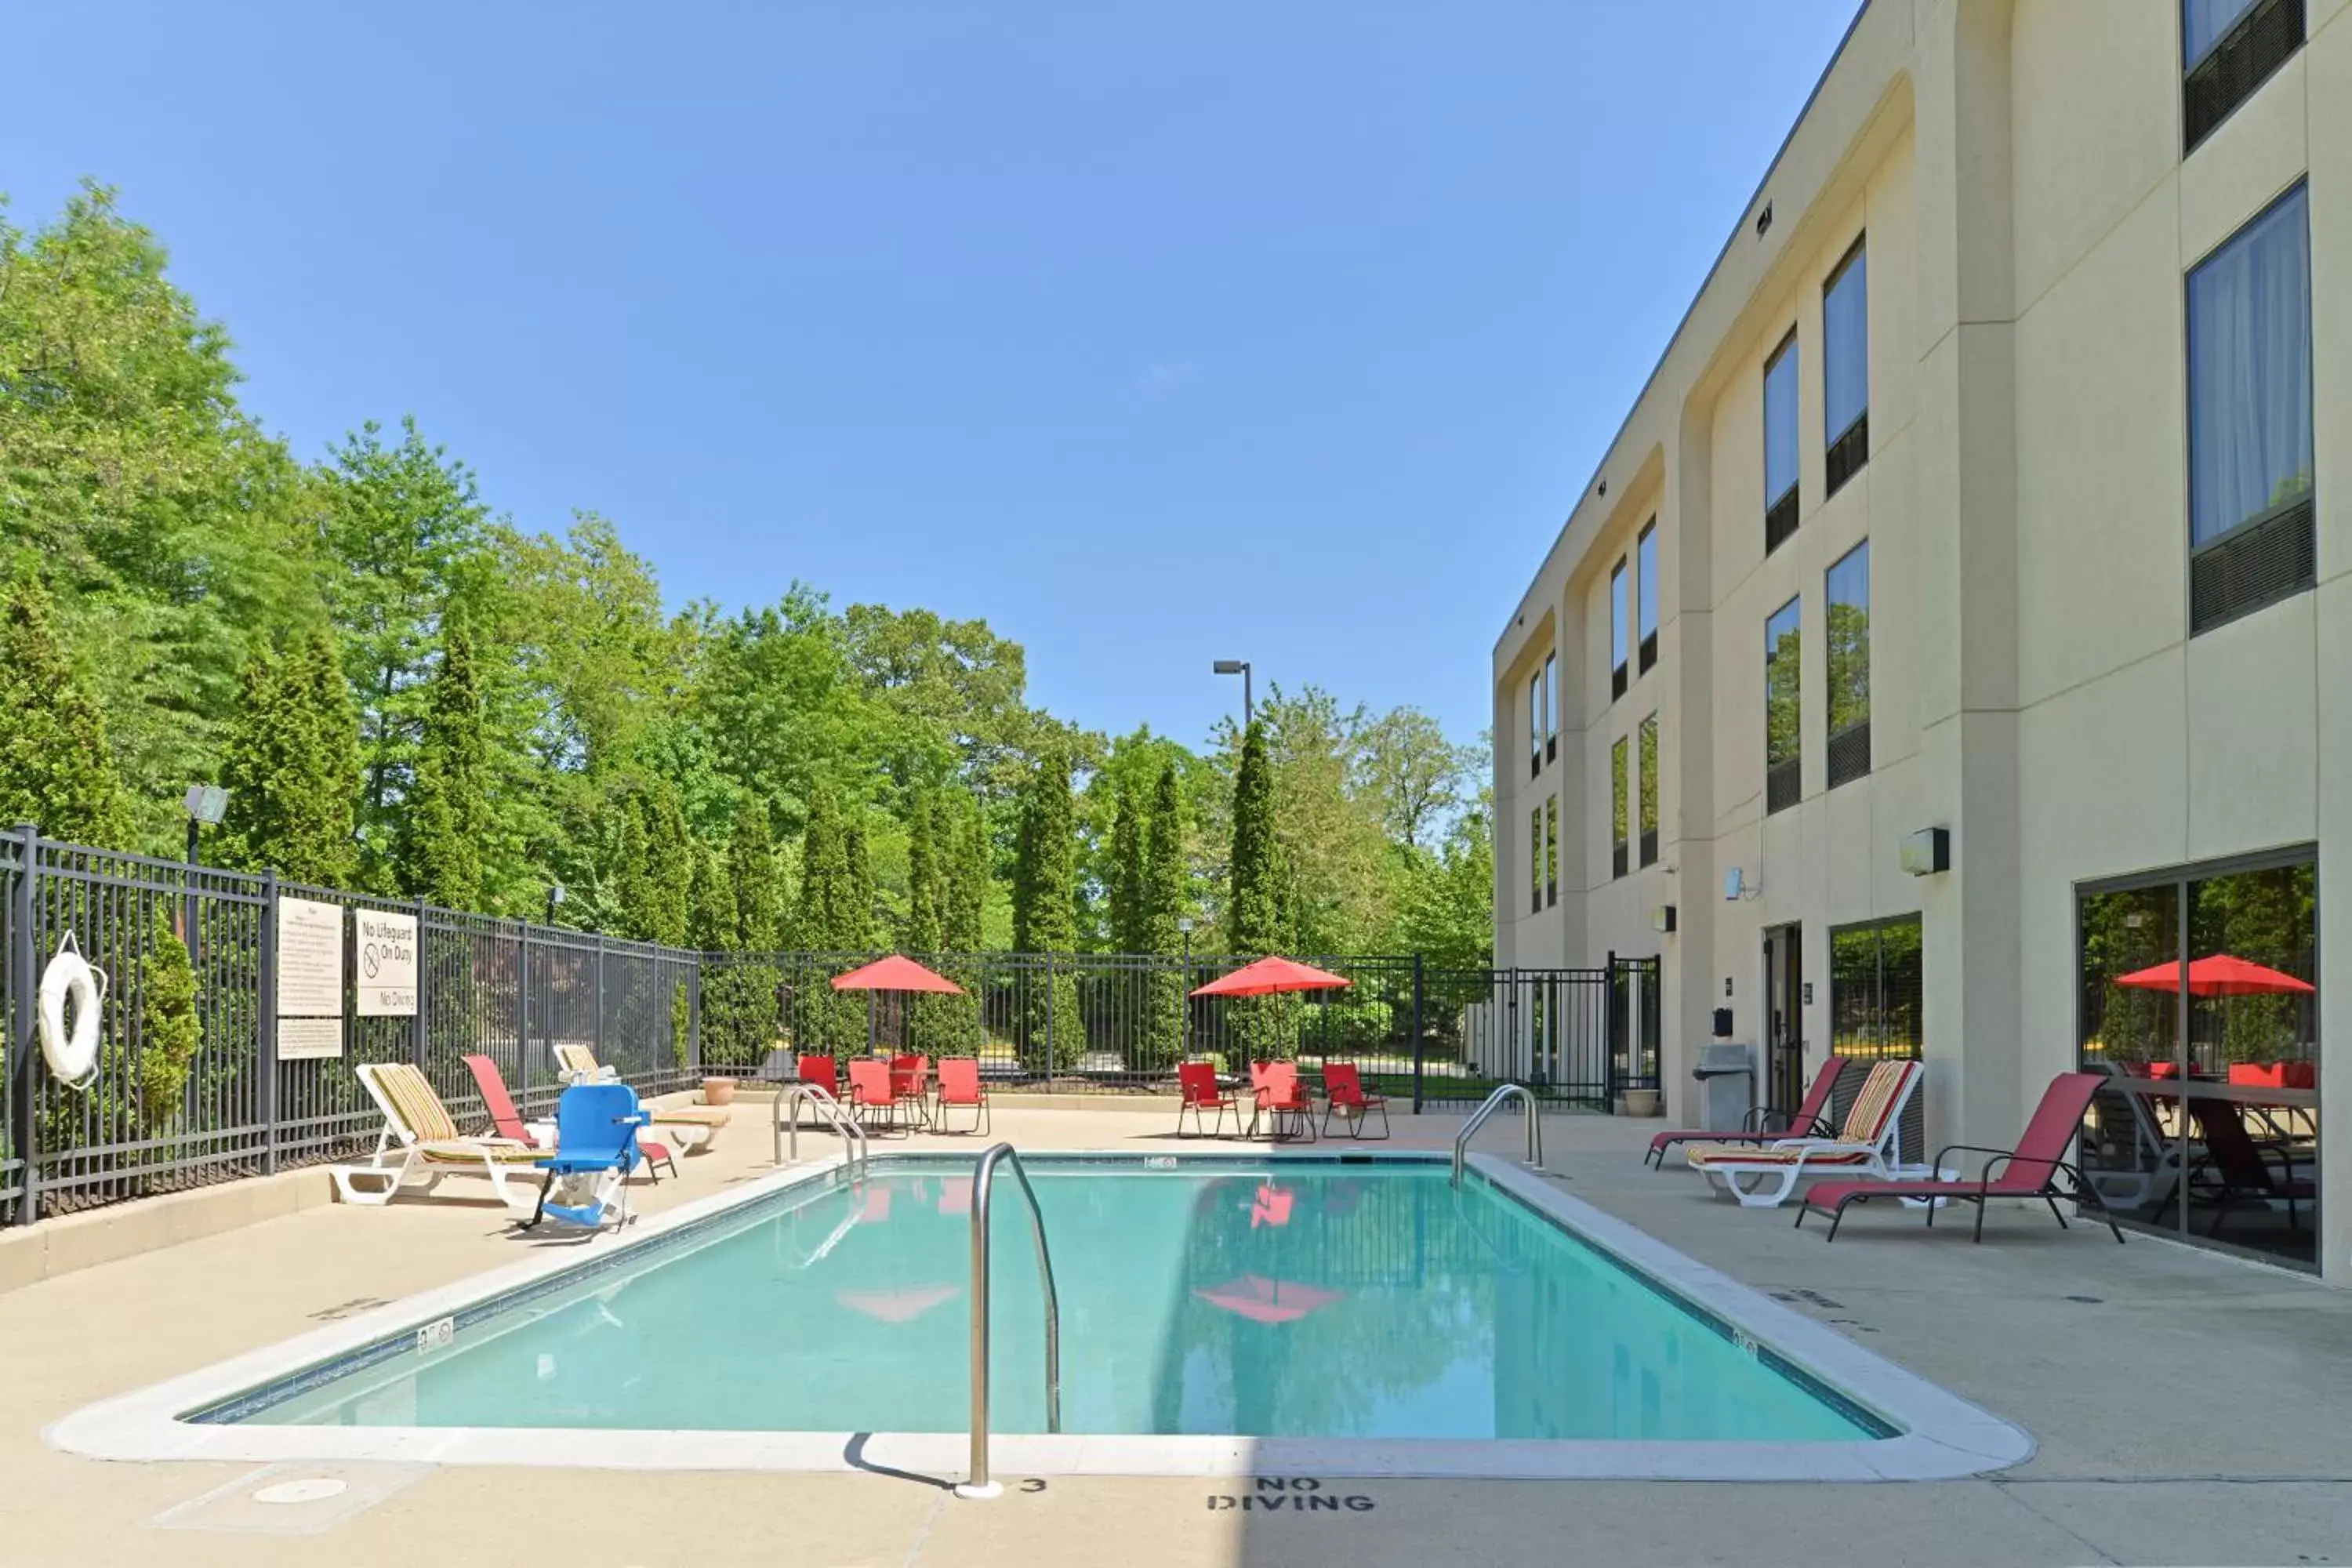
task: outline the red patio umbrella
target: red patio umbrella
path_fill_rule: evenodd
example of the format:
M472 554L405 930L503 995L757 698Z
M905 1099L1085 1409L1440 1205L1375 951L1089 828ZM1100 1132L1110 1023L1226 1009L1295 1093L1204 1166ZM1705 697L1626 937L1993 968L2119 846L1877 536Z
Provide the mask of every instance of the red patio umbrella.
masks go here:
M2188 965L2188 989L2190 995L2202 998L2314 993L2315 986L2296 977L2224 952L2195 960ZM2114 984L2160 991L2174 991L2181 983L2181 967L2177 963L2156 965L2118 977Z
M865 1292L835 1291L835 1299L840 1304L877 1321L895 1324L907 1323L961 1294L961 1287L949 1284L938 1284L898 1290Z
M835 990L852 990L937 993L963 995L964 988L910 959L894 953L833 978L830 983Z
M1284 957L1268 956L1198 987L1190 994L1194 996L1226 995L1253 996L1279 993L1349 988L1351 980Z
M1223 1309L1255 1321L1271 1324L1295 1321L1340 1299L1340 1292L1297 1283L1286 1283L1256 1275L1247 1275L1213 1289L1196 1289L1193 1295Z

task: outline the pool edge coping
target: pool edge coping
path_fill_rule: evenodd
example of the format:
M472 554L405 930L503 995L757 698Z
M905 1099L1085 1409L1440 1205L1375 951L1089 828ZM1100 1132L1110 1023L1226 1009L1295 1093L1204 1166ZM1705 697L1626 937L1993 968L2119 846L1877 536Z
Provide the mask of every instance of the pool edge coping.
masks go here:
M1813 1443L1619 1441L1601 1439L1424 1439L998 1434L990 1440L993 1467L1007 1475L1213 1478L1291 1476L1411 1479L1871 1481L1956 1479L2016 1466L2032 1456L2034 1440L2018 1427L1507 1160L1474 1152L1468 1163L1484 1177L1663 1289L1758 1341L1831 1388L1900 1427L1893 1437ZM362 1427L196 1423L183 1416L580 1266L573 1246L514 1260L125 1394L88 1404L42 1427L47 1447L100 1460L275 1463L359 1460L527 1468L782 1472L902 1470L949 1478L961 1475L970 1452L966 1435L488 1427ZM841 1170L846 1161L837 1153L771 1173L634 1223L600 1262ZM1031 1155L1141 1160L1133 1149L1037 1149ZM1252 1162L1329 1159L1307 1151L1269 1150L1221 1156Z

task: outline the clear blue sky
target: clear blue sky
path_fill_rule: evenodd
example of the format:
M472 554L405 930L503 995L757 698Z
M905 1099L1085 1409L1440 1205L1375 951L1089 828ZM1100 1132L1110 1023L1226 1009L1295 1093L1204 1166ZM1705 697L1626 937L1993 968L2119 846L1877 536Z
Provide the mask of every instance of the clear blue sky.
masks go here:
M1029 648L1032 699L1088 725L1121 732L1140 721L1194 742L1239 697L1209 661L1248 657L1259 679L1433 710L1462 741L1486 725L1491 642L1850 20L1856 0L1468 0L1465 3L802 3L73 4L11 5L0 181L20 226L46 219L86 173L110 184L173 249L175 276L235 336L249 406L309 458L357 422L408 413L478 470L487 500L534 529L595 508L656 563L670 600L771 601L796 576L835 595L985 618Z

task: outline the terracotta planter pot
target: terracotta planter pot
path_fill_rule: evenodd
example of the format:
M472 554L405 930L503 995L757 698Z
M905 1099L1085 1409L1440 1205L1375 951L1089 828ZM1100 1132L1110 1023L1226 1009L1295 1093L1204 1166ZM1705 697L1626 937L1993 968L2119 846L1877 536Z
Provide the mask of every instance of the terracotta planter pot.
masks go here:
M738 1089L738 1080L732 1078L706 1078L702 1084L702 1098L707 1104L714 1107L730 1105L734 1101Z
M1625 1114L1638 1118L1657 1116L1661 1110L1661 1092L1655 1089L1627 1089L1622 1092Z

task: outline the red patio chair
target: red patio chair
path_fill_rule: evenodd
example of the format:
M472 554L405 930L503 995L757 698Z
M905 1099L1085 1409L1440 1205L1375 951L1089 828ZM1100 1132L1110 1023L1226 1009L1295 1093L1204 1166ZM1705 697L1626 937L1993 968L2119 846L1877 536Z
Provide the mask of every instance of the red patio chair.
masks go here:
M870 1121L877 1118L886 1123L894 1121L897 1104L888 1064L880 1060L860 1059L848 1063L851 1113L862 1121Z
M1344 1113L1349 1121L1352 1137L1363 1138L1369 1110L1378 1110L1382 1120L1381 1140L1391 1136L1384 1096L1367 1092L1362 1086L1358 1067L1351 1063L1326 1061L1324 1068L1324 1081L1327 1107L1323 1131L1328 1136L1334 1113Z
M1799 1226L1809 1208L1832 1215L1828 1239L1833 1240L1846 1205L1875 1196L1926 1199L1927 1224L1932 1227L1938 1198L1976 1204L1974 1239L1980 1242L1987 1202L1993 1198L2042 1199L2063 1229L2067 1223L2056 1202L2061 1196L2095 1207L2120 1245L2124 1239L2100 1194L2077 1167L2063 1159L2106 1075L2076 1071L2053 1078L2015 1149L2002 1150L1961 1144L1949 1145L1937 1152L1933 1168L1942 1170L1946 1157L1959 1151L1991 1155L1977 1180L1846 1181L1817 1184L1810 1190L1796 1216Z
M1294 1138L1303 1132L1308 1142L1316 1141L1311 1101L1293 1063L1265 1063L1262 1083L1256 1091L1251 1132L1254 1136L1260 1118L1267 1121L1271 1137L1278 1141L1284 1138L1284 1118L1290 1118L1290 1130L1286 1136Z
M545 1138L537 1137L518 1113L496 1061L485 1055L469 1055L461 1058L471 1073L498 1137L528 1146L553 1149L555 1142L551 1131ZM674 1177L677 1173L675 1157L666 1144L641 1135L635 1140L637 1152L644 1157L649 1176L658 1184L657 1166L667 1163Z
M893 1056L889 1061L892 1096L901 1110L911 1115L913 1120L929 1124L929 1058L924 1055L904 1054Z
M940 1061L934 1131L950 1131L946 1111L951 1108L964 1108L975 1110L975 1121L972 1128L962 1130L987 1132L992 1125L987 1096L982 1083L979 1062L973 1058L949 1058Z
M1225 1094L1218 1082L1214 1063L1205 1061L1180 1063L1178 1070L1181 1099L1177 1131L1179 1137L1220 1135L1225 1114L1230 1110L1239 1126L1238 1108L1234 1100ZM1213 1110L1218 1114L1213 1131L1202 1121L1202 1111ZM1188 1136L1183 1130L1185 1111L1192 1111L1195 1131Z
M1832 1056L1816 1073L1799 1109L1791 1115L1759 1107L1750 1110L1739 1131L1717 1132L1696 1130L1665 1131L1654 1134L1644 1159L1653 1168L1662 1168L1664 1153L1674 1146L1687 1142L1765 1144L1783 1138L1833 1137L1837 1130L1828 1118L1832 1095L1849 1058Z
M2242 1119L2246 1110L2263 1113L2260 1106L2246 1106L2191 1093L2188 1107L2200 1132L2204 1152L2190 1167L2188 1181L2189 1196L2213 1202L2216 1213L2207 1235L2215 1237L2232 1206L2254 1202L2267 1207L2273 1199L2284 1203L2290 1229L2300 1230L2300 1206L2315 1202L2318 1193L2313 1180L2297 1175L2294 1149L2287 1141L2276 1138L2255 1139Z
M838 1067L835 1058L831 1054L822 1055L803 1055L798 1058L797 1075L799 1082L821 1088L835 1099L839 1098Z

